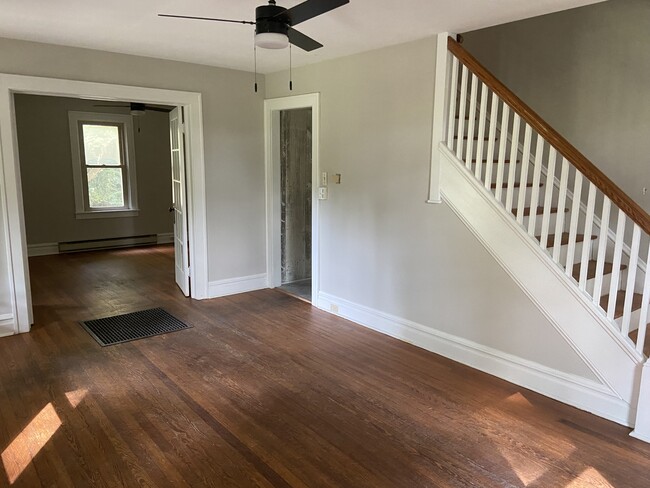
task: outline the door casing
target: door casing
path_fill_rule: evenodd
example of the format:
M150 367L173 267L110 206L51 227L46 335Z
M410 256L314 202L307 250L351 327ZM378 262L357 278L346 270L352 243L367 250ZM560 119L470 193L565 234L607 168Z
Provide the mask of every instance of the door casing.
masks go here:
M312 304L316 306L320 287L320 278L319 213L318 189L320 185L319 146L319 121L320 93L313 93L265 100L264 109L265 155L266 201L266 255L268 288L273 288L281 285L281 250L280 205L281 201L280 188L280 150L279 146L280 138L280 111L304 108L311 108L312 120L312 242L311 246L312 258Z
M208 298L208 288L207 227L205 197L205 174L201 93L59 79L5 74L0 74L0 146L2 177L0 184L0 211L2 215L2 231L5 242L14 329L15 333L28 332L33 321L22 193L13 95L18 93L92 99L107 101L133 100L144 103L181 106L185 109L188 135L186 172L188 193L188 209L189 250L192 267L190 274L192 297L197 299Z

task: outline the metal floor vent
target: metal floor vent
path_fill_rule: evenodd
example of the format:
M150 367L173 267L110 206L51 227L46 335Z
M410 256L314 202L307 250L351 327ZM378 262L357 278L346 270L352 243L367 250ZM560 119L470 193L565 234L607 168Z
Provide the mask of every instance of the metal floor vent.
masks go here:
M79 322L101 346L113 345L185 329L191 328L161 308L155 308L111 317Z

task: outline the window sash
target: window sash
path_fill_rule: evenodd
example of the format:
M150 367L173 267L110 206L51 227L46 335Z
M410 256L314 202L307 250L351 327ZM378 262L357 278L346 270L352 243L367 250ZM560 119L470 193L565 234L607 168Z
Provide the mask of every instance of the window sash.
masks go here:
M124 127L121 123L86 121L79 121L79 128L80 154L82 166L82 177L84 189L84 208L88 211L99 211L126 210L130 208L129 195L129 185L127 160L127 156L125 152ZM118 130L118 138L120 165L109 165L87 164L86 153L86 147L84 135L84 126L99 126L116 127ZM97 168L119 169L121 173L122 193L122 201L125 203L121 206L92 206L90 200L90 189L88 177L88 169L94 169Z

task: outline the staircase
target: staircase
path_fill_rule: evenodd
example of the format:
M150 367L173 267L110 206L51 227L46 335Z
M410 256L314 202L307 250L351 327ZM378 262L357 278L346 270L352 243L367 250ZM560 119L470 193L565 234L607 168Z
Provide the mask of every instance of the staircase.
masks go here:
M445 123L440 136L441 173L440 187L446 201L545 314L585 361L628 414L599 413L630 426L637 424L636 436L650 442L650 429L639 433L639 426L647 424L650 407L650 374L641 372L650 352L650 340L646 341L650 295L650 273L646 273L646 265L650 260L650 216L560 135L500 82L450 37L447 42Z

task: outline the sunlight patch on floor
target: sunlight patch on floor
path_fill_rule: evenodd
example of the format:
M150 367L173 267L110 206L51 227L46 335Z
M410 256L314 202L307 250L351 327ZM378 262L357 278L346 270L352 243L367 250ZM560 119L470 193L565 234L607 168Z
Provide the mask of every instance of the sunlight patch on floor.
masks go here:
M528 486L537 480L547 472L547 467L533 460L528 454L513 452L506 448L507 449L499 449L500 452L504 459L507 460L511 468L524 486Z
M77 407L85 397L89 391L86 389L78 389L70 392L66 392L65 395L68 401L73 408Z
M52 403L48 403L23 430L2 453L2 459L5 471L10 482L12 485L29 465L31 461L54 434L62 424L61 420L54 409Z
M564 487L567 488L585 488L589 487L606 488L614 488L614 485L610 484L595 468L588 468L580 474L580 476Z

